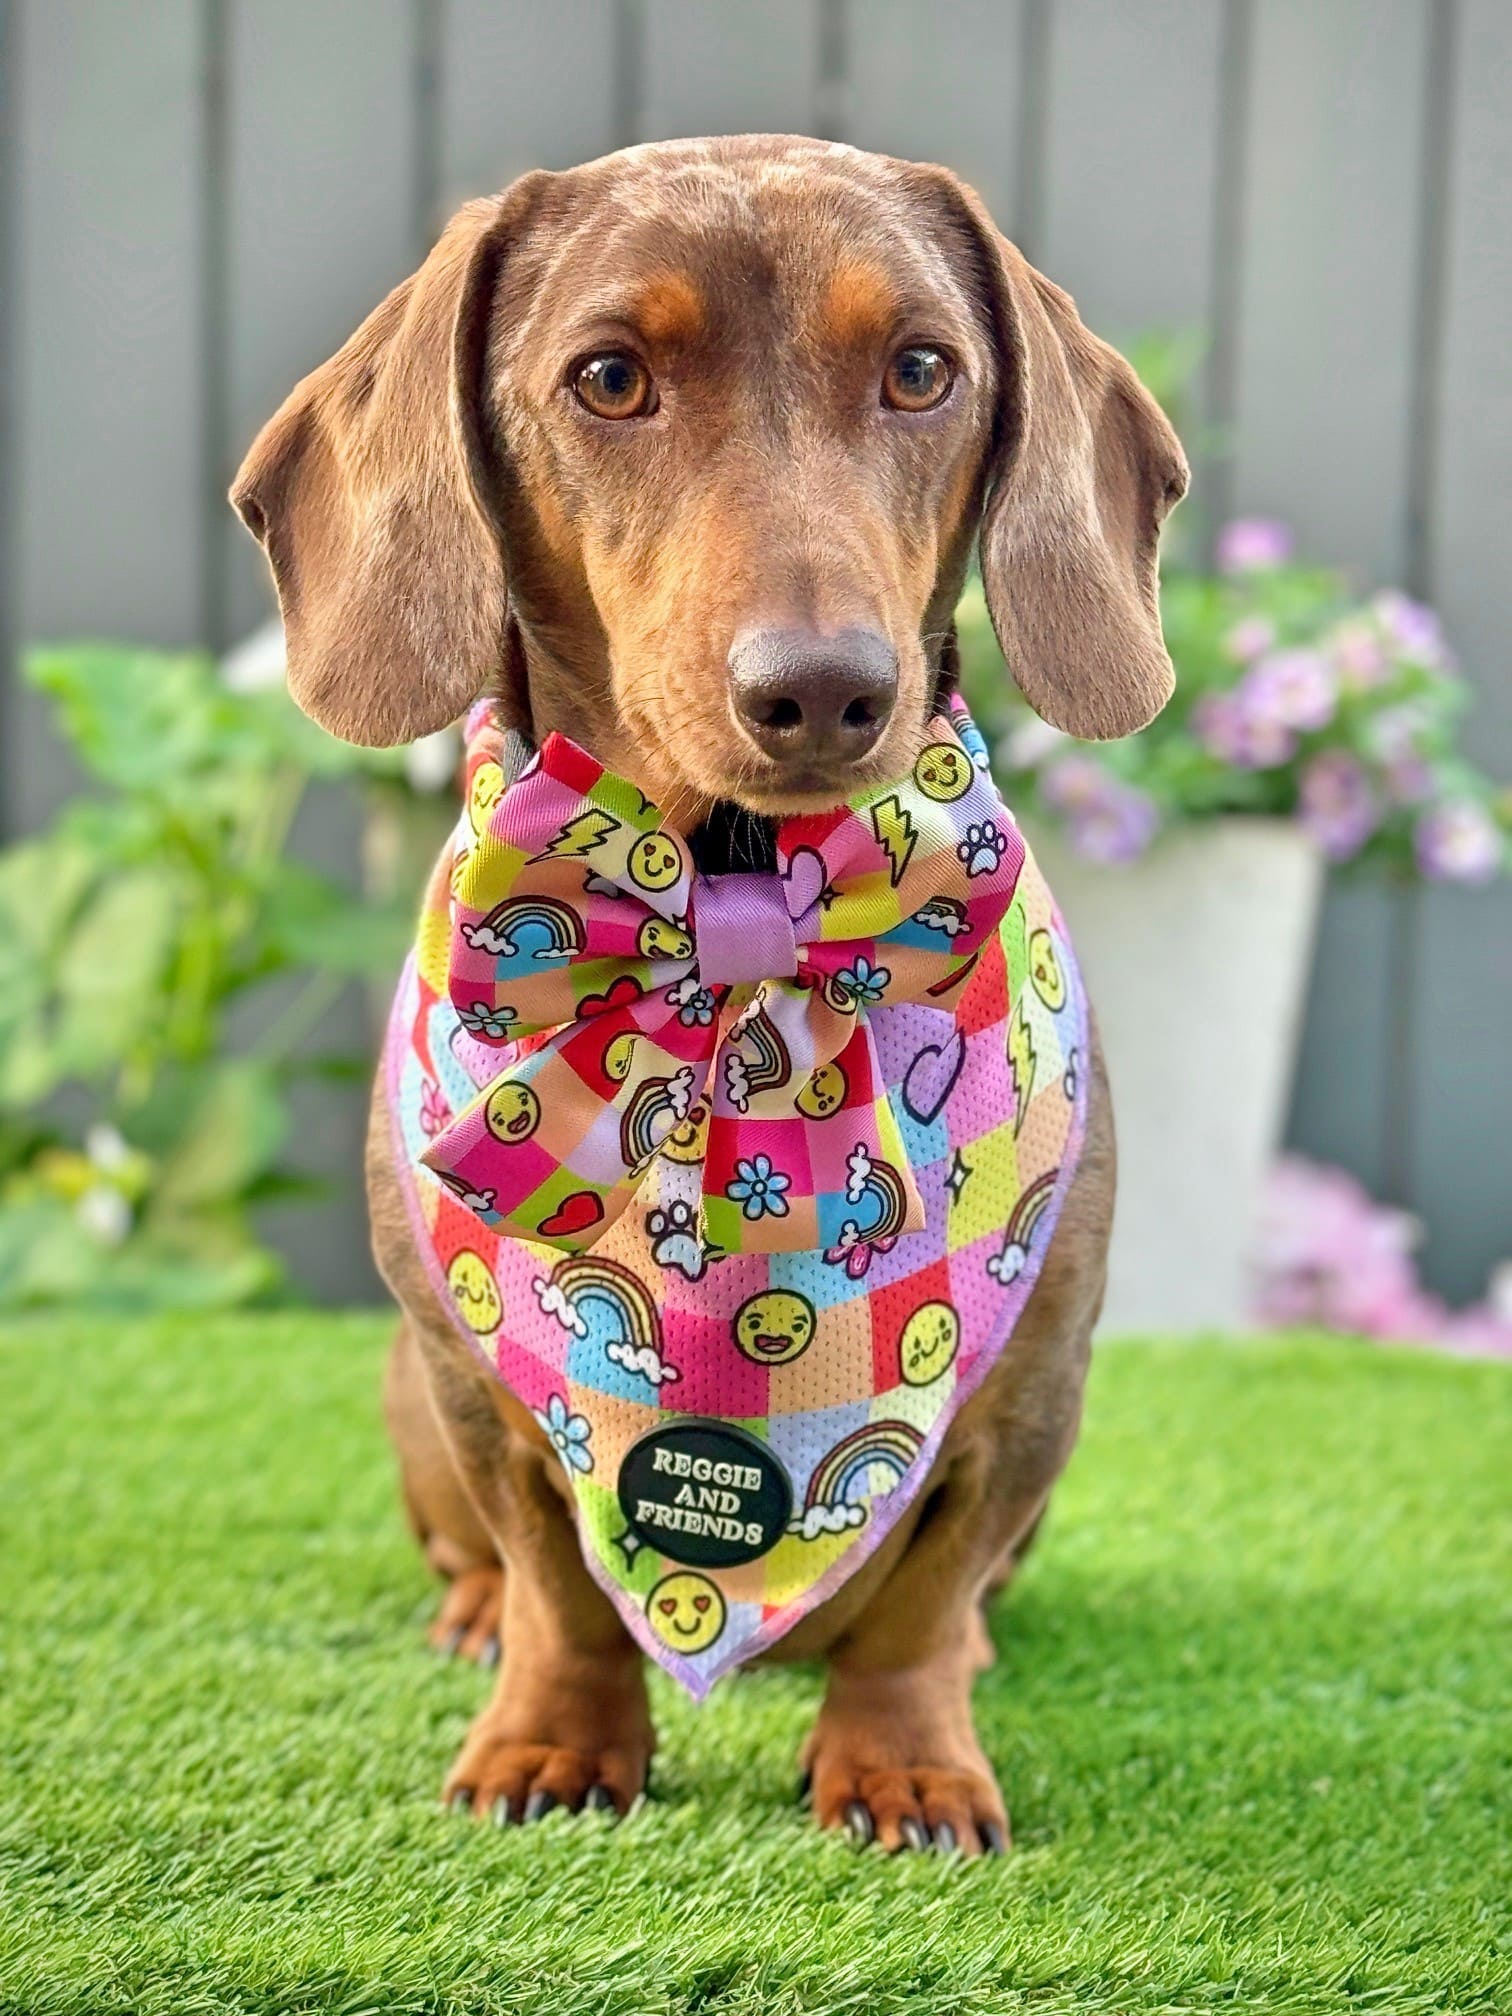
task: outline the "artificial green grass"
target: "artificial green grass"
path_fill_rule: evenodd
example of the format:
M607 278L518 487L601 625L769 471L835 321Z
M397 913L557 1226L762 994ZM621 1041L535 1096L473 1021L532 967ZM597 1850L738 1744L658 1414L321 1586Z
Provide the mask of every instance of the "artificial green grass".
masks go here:
M1508 1700L1508 1370L1326 1342L1118 1345L1098 1354L1084 1439L1037 1550L993 1621L1002 1657L979 1687L979 1721L1014 1814L1018 1851L1002 1863L892 1858L816 1834L793 1800L796 1748L819 1695L814 1672L759 1672L723 1685L701 1711L660 1683L656 1796L623 1824L563 1815L506 1834L439 1811L437 1788L489 1680L421 1649L434 1591L401 1528L375 1397L384 1321L307 1315L102 1328L42 1321L1 1332L0 2009L31 2012L359 2011L684 2012L892 2012L1485 2011L1512 2008L1512 1721Z

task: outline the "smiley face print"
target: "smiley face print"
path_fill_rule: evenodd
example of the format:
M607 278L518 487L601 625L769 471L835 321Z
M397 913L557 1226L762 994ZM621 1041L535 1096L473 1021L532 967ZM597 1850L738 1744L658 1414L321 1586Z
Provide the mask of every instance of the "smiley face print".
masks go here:
M508 1080L495 1086L488 1095L485 1105L485 1122L495 1138L507 1145L518 1145L532 1138L541 1122L541 1108L538 1096L528 1084Z
M794 1099L795 1108L807 1117L823 1120L843 1106L848 1088L845 1073L837 1061L816 1067Z
M639 887L652 892L660 892L672 887L679 879L683 871L682 859L678 848L663 832L642 835L630 850L627 866L631 879Z
M960 1321L956 1310L944 1301L932 1301L924 1304L907 1320L900 1338L900 1370L905 1383L916 1386L927 1385L942 1375L954 1360L960 1341Z
M688 1656L704 1651L719 1638L726 1620L726 1606L722 1593L708 1577L687 1570L670 1573L654 1585L646 1600L646 1616L656 1637L669 1648Z
M671 1129L660 1144L660 1153L672 1162L688 1165L700 1163L705 1157L709 1116L709 1109L701 1102L694 1105L686 1118Z
M688 960L692 955L695 946L692 936L680 922L653 915L645 919L640 928L637 939L638 950L643 957L650 959Z
M758 1364L772 1365L790 1362L807 1350L815 1334L816 1318L813 1306L805 1297L789 1291L769 1290L748 1299L737 1312L733 1322L733 1339L745 1357Z
M1030 977L1035 990L1046 1007L1053 1012L1059 1012L1066 1000L1066 984L1052 936L1046 928L1040 927L1031 932L1027 947Z
M914 781L925 796L936 802L953 802L963 796L971 784L973 772L970 760L963 749L948 743L934 743L926 746L917 760L914 769Z
M471 778L468 790L467 806L469 822L475 834L480 835L484 832L505 789L504 773L497 762L489 760L479 763Z
M462 1248L454 1256L447 1269L448 1287L458 1312L465 1324L478 1335L485 1336L496 1330L502 1320L503 1308L499 1291L492 1273L483 1259L471 1249Z

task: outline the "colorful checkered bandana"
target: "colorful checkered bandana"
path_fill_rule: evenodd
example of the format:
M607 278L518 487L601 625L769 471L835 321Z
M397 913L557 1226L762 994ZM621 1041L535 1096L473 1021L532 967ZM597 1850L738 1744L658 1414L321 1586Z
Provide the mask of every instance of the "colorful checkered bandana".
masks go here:
M923 1209L879 1071L869 1019L876 1008L912 1000L949 1000L1007 910L1024 855L1022 840L944 715L904 784L865 793L832 813L787 821L776 834L777 872L696 876L686 844L646 798L559 734L551 736L521 778L499 793L454 880L450 993L464 1027L490 1046L550 1030L549 1040L503 1070L423 1156L486 1224L570 1250L589 1249L627 1206L651 1162L678 1129L697 1129L703 1161L702 1236L723 1253L803 1250L918 1231ZM497 787L481 754L469 784L474 803Z
M389 1029L386 1081L399 1169L419 1252L456 1331L530 1410L571 1485L584 1561L639 1644L698 1698L720 1674L768 1648L869 1558L915 1500L960 1407L1003 1354L1038 1275L1079 1157L1086 1104L1087 1003L1060 916L991 781L981 740L957 702L907 782L780 829L777 874L700 880L652 805L560 740L506 790L503 728L487 707L468 722L467 807L435 870Z

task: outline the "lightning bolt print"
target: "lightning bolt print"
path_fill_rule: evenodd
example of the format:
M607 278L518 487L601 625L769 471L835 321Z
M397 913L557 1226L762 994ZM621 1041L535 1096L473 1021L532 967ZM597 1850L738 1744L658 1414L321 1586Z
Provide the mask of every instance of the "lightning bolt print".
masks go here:
M1016 1138L1022 1127L1034 1083L1037 1061L1032 1035L1021 999L1015 1007L1010 1021L1007 1040L1007 1055L1015 1093L1014 1133Z
M619 828L621 821L599 809L593 809L568 821L549 844L533 859L560 858L584 858Z
M890 794L871 807L871 821L876 839L887 853L891 866L890 880L893 887L897 886L903 877L917 842L917 832L911 815L901 804L897 794Z

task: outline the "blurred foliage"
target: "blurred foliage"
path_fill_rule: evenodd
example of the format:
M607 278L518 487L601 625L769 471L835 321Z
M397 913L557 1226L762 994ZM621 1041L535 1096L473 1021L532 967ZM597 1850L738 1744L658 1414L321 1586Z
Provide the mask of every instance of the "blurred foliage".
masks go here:
M54 702L59 726L91 779L45 831L0 851L0 1306L70 1300L109 1307L211 1305L270 1298L282 1289L281 1263L255 1236L254 1206L309 1187L283 1165L291 1090L305 1074L366 1071L362 1031L350 1056L312 1050L311 1039L350 980L392 971L404 953L409 910L362 901L289 854L290 828L312 782L324 778L399 779L399 758L346 748L306 721L280 688L233 693L208 658L89 644L36 651L25 676Z

